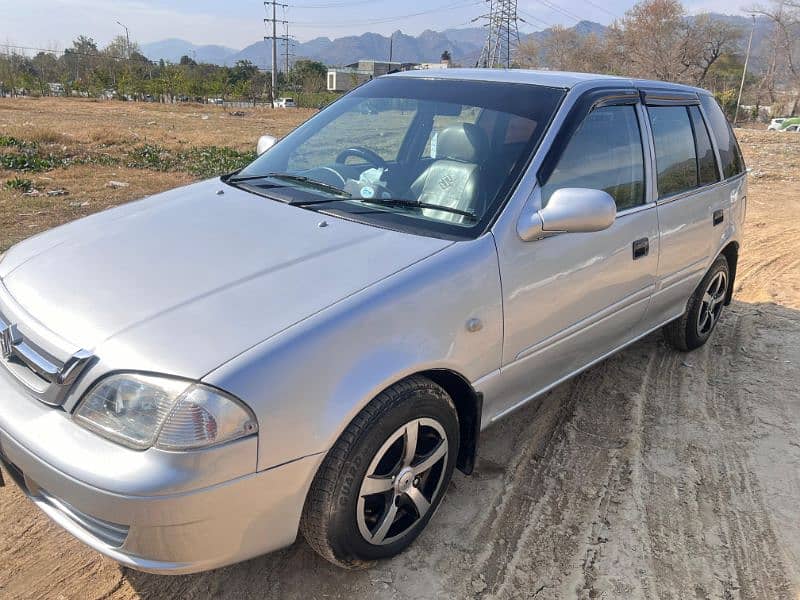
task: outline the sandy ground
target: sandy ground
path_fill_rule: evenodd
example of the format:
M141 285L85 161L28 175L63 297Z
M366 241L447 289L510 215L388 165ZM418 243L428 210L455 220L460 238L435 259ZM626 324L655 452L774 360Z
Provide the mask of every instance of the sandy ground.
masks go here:
M92 552L48 521L13 486L0 490L0 598L333 598L559 598L790 599L800 599L800 256L800 198L796 191L799 177L790 171L800 148L800 136L745 131L740 134L753 175L749 199L748 225L734 301L708 345L686 356L668 349L656 333L543 397L484 433L475 476L456 475L436 518L410 551L363 572L342 572L316 556L302 540L286 550L213 572L170 579L126 570Z

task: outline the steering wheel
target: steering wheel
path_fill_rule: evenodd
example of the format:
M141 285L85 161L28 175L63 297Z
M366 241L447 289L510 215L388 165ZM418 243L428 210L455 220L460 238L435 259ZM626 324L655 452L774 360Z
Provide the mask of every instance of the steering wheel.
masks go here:
M336 164L344 164L348 157L357 157L362 159L377 168L387 169L388 166L385 160L375 152L365 147L358 146L345 149L336 157Z

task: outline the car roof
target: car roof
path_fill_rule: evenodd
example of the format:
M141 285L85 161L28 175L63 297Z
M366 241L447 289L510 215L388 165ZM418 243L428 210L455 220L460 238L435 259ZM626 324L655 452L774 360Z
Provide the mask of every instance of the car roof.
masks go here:
M706 90L681 84L651 80L630 78L599 74L521 69L452 68L447 69L403 71L386 76L388 77L407 77L431 79L465 80L516 83L571 89L581 84L601 86L615 85L686 91L705 94L710 94Z

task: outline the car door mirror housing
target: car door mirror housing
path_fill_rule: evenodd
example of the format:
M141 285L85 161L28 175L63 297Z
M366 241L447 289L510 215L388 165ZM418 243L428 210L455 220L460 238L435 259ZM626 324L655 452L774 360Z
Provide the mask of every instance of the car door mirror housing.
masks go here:
M531 241L557 233L582 233L602 231L612 226L615 220L617 211L614 199L607 193L601 190L582 188L562 188L554 192L544 208L525 211L519 221L517 229L519 237L525 241Z
M263 154L273 146L277 143L277 138L273 136L269 135L264 135L259 138L257 145L257 153L259 156Z

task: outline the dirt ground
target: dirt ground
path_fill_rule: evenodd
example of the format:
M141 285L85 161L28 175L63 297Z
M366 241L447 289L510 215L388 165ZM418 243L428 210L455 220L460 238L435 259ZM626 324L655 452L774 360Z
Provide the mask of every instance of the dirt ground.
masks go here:
M680 354L668 349L656 333L569 382L485 432L474 477L456 476L433 522L409 552L366 571L344 572L319 559L301 539L284 551L205 574L168 578L127 570L89 550L47 520L13 486L0 490L0 598L111 598L389 598L393 599L440 598L628 598L797 600L800 596L800 263L799 136L761 131L738 131L752 173L747 228L734 299L709 344L692 354ZM255 138L266 126L255 117L232 137ZM156 174L149 187L169 187L165 174ZM0 100L0 136L8 116ZM173 113L160 107L151 109L160 115ZM124 108L147 113L151 107ZM23 118L33 120L26 107Z

